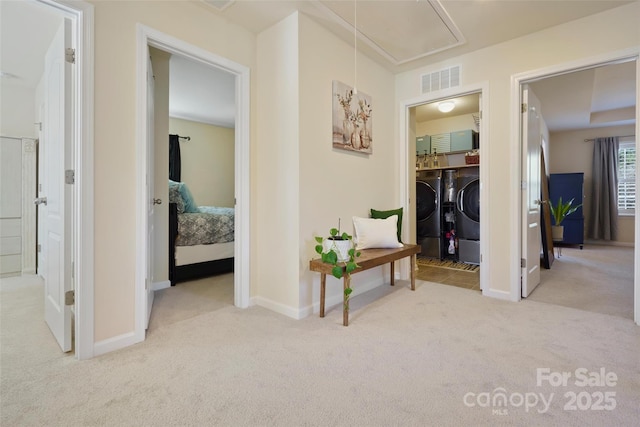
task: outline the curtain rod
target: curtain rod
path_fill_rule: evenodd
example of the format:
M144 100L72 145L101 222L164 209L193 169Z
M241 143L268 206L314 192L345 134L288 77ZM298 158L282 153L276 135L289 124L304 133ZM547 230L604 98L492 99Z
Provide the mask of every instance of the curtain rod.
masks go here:
M178 138L181 139L187 139L185 140L190 141L191 137L190 139L190 136L179 136L178 134Z
M624 138L631 137L635 137L635 135L626 135L624 136L618 136L618 138ZM592 139L584 139L584 142L588 142L595 141L595 138L590 138Z

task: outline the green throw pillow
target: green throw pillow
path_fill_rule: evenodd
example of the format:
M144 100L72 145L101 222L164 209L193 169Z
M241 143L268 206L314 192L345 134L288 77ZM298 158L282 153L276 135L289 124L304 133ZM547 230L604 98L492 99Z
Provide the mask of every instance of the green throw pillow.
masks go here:
M403 208L397 208L399 209L382 211L379 210L371 209L370 214L371 212L371 218L378 219L385 219L391 216L396 215L398 216L397 227L397 233L398 241L402 243L401 237L402 223Z

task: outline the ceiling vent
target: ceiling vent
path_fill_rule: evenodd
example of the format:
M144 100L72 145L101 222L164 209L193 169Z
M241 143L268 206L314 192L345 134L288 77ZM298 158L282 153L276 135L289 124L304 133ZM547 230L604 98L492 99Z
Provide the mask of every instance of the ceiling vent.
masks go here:
M420 76L421 78L421 93L427 93L460 86L461 78L460 79L461 70L461 66L454 66Z
M207 5L211 6L219 11L223 11L228 7L236 1L234 0L201 0Z

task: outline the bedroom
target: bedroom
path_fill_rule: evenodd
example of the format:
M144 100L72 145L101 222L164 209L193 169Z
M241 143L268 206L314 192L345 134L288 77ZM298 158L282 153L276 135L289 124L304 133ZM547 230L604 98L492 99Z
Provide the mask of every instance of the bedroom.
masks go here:
M154 69L155 85L154 109L155 113L155 197L169 201L156 207L154 279L155 301L149 325L151 329L228 305L233 305L233 256L234 246L233 239L235 106L234 76L180 56L151 48L151 58ZM223 213L222 221L205 228L202 221L210 219L212 210ZM180 230L179 236L171 238L172 220ZM192 195L184 215L184 201L180 194ZM177 217L170 214L172 206L178 211ZM169 159L177 150L178 160ZM167 177L175 179L167 187ZM202 238L206 244L197 245ZM175 254L171 250L175 243Z

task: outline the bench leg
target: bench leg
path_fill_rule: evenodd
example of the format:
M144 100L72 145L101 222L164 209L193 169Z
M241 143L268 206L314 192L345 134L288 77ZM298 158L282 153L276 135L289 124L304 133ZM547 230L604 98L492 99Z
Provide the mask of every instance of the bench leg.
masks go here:
M321 273L320 292L320 316L322 319L325 315L325 299L326 279L326 275L325 273Z
M346 274L342 277L344 277L344 282L343 301L343 324L344 326L348 326L349 322L349 299L350 295L347 295L344 291L346 291L350 286L350 274Z
M411 286L411 290L415 291L415 275L416 255L411 255L410 260L410 274Z
M390 285L393 286L395 285L395 281L394 266L394 262L393 260L390 264Z

